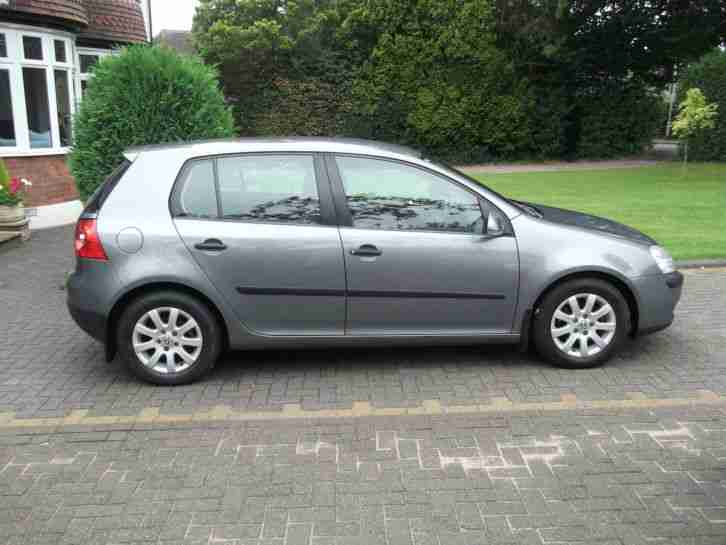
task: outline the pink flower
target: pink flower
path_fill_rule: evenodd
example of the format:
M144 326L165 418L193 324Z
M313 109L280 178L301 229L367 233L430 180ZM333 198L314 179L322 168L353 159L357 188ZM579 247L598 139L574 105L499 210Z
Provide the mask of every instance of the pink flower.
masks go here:
M18 192L21 188L21 182L19 178L15 177L14 177L10 180L9 189L11 194L14 194Z

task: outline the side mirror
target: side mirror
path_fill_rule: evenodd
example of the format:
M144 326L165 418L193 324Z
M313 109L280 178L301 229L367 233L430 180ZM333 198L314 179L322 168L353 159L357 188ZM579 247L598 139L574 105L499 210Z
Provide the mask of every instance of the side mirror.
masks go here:
M486 224L486 229L485 234L490 237L501 236L505 234L505 230L504 223L500 215L492 211L488 216Z

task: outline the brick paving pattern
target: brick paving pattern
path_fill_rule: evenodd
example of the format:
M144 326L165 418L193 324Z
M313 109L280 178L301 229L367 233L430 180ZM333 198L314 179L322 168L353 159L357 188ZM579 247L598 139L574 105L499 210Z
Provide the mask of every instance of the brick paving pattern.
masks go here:
M726 542L726 441L726 421L721 408L683 412L581 413L512 416L334 420L289 424L277 422L164 429L73 429L52 435L41 432L0 434L0 543L107 544L122 543L268 545L429 545L522 544L677 545L721 545Z
M416 406L426 399L437 399L446 405L489 402L492 398L505 397L514 402L559 401L562 394L575 394L578 399L625 399L632 392L655 398L689 397L702 388L726 395L726 359L723 344L726 339L726 272L688 272L684 295L674 326L665 332L635 341L606 368L572 372L555 369L513 348L492 346L465 348L237 352L224 357L211 376L201 383L177 388L159 388L139 383L116 361L109 365L104 362L102 346L77 328L65 309L64 274L73 268L71 229L37 231L29 244L0 255L0 323L5 324L0 341L0 412L14 411L20 417L62 417L74 409L90 409L92 416L134 414L144 407L159 407L163 412L188 411L199 407L224 404L241 409L280 409L285 403L300 403L306 409L352 406L353 401L368 401L379 407Z
M37 232L29 244L0 254L0 457L0 545L71 544L388 545L474 545L478 544L569 545L724 545L726 539L726 403L714 395L726 395L726 271L688 272L684 298L674 326L666 332L631 343L623 354L605 368L575 372L556 370L507 347L236 353L226 356L210 378L196 385L162 389L137 382L118 363L104 364L101 346L76 328L64 308L63 273L73 267L70 228ZM506 410L485 414L207 422L4 428L2 413L14 413L14 419L64 417L81 408L90 416L135 415L145 410L171 415L224 405L239 411L281 411L291 402L306 410L355 407L361 401L377 408L417 407L431 399L448 408L507 399L513 403L559 402L569 396L581 400L642 400L643 408L513 412ZM649 400L704 399L704 389L717 399L713 404L674 407L648 406Z

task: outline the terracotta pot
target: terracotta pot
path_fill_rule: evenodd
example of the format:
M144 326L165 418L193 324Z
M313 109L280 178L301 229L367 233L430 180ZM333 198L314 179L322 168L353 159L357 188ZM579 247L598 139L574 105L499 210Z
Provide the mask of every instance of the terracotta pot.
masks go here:
M0 224L14 223L19 222L25 218L24 206L21 204L13 206L0 205Z

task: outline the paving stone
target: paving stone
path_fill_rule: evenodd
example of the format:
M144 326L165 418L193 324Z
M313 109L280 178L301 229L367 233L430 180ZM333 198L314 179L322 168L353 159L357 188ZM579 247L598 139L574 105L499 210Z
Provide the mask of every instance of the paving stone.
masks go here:
M0 430L0 543L167 544L228 543L232 545L401 545L487 544L720 545L726 541L726 405L709 405L483 414L226 422L46 427ZM726 362L721 348L726 336L726 304L726 273L690 273L675 325L666 332L628 344L623 353L605 368L580 371L555 370L511 349L502 347L278 352L227 355L211 377L196 385L160 389L135 381L116 363L104 364L102 347L78 330L68 316L59 286L63 272L72 266L69 228L37 232L29 244L0 255L4 272L0 318L7 331L37 331L37 336L7 335L0 338L0 413L13 410L21 417L65 416L82 407L92 415L134 415L153 406L163 414L185 414L219 405L281 411L285 402L320 408L350 407L363 400L380 407L418 407L423 400L438 399L443 406L487 402L504 396L515 402L558 401L563 393L583 399L695 398L705 389L726 394Z

